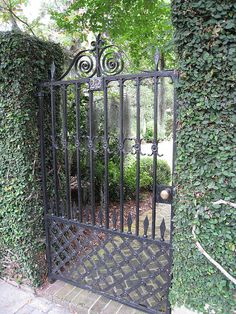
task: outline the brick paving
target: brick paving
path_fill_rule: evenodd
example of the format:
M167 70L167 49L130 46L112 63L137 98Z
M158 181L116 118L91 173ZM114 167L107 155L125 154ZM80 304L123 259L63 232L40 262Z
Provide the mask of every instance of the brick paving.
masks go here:
M59 281L57 281L46 288L38 291L36 293L32 290L27 289L27 290L9 284L0 279L0 314L141 314L145 312L136 310L130 307L126 306L102 296L73 286ZM198 314L183 307L173 309L172 313L175 314Z
M73 314L143 314L146 312L140 311L109 299L100 295L94 293L90 291L84 290L66 283L57 280L54 284L52 284L46 289L41 292L41 295L49 299L49 300L60 304L66 308ZM172 309L172 314L202 314L189 310L184 307Z
M130 307L126 306L90 291L84 290L66 283L60 281L56 281L47 288L40 292L40 295L55 303L60 304L65 307L74 314L137 314L141 314L145 312L136 310Z

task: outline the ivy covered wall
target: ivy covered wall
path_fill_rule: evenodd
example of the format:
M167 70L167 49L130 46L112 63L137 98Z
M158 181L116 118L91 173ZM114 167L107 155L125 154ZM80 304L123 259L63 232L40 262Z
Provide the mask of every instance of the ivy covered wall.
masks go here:
M180 78L178 90L179 107L178 112L177 149L177 163L176 172L177 196L175 210L174 259L174 269L171 296L172 304L184 304L190 308L206 313L217 313L231 314L235 308L235 286L211 264L196 248L191 231L195 223L197 237L205 250L232 275L236 277L236 214L234 208L223 205L213 205L212 202L222 199L236 202L236 178L235 174L236 164L235 154L236 140L236 111L236 6L235 1L195 0L172 0L172 16L175 29L175 41L179 62ZM199 210L199 218L195 219L196 211Z
M40 283L46 271L45 264L45 238L43 228L43 213L40 180L38 115L37 84L44 80L48 80L48 71L54 59L58 70L61 71L63 60L62 49L57 44L48 43L22 33L2 32L0 36L0 150L0 257L0 277L12 277L19 282L25 282L36 285Z

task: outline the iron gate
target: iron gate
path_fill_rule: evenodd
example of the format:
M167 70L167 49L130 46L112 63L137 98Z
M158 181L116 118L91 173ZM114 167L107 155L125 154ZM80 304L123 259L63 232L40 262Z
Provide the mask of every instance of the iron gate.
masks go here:
M171 280L172 250L171 242L173 225L172 194L172 184L158 184L159 173L157 161L159 157L158 148L158 95L159 81L163 78L170 78L174 82L177 78L176 71L158 71L158 60L155 71L136 74L122 74L124 64L122 52L114 45L107 45L99 35L90 49L79 52L64 75L58 80L54 80L55 64L51 69L51 81L40 84L39 96L40 114L42 180L44 198L49 279L59 279L77 286L97 292L105 296L149 313L170 313L170 305L168 301L168 291ZM146 144L150 152L143 152L143 140L141 136L142 118L142 106L147 100L142 97L143 87L152 93L150 113L153 109L153 138L151 144ZM144 154L152 158L152 182L148 194L142 194L141 173L141 162ZM127 107L128 87L130 83L133 89L134 113L135 135L126 134L127 122L124 117ZM129 186L126 182L129 178L126 169L127 155L133 155L136 170L134 201L126 197ZM169 215L160 219L156 205L161 203L171 205ZM110 158L116 159L117 179L111 169L115 164ZM76 80L65 80L71 73L79 76ZM149 203L141 208L143 198L148 197ZM173 124L173 143L175 143L175 118ZM110 131L116 125L117 137ZM116 110L109 112L114 101ZM173 117L175 112L175 91L174 96ZM114 189L114 179L117 183Z

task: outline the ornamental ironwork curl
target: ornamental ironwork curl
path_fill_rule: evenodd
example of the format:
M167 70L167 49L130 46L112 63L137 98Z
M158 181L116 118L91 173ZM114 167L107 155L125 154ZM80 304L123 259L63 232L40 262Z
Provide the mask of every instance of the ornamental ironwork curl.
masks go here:
M107 75L114 75L118 74L122 72L124 68L124 61L122 58L122 53L119 49L119 48L114 45L111 45L106 47L102 50L101 55L100 61L101 63L101 70L102 74Z
M80 76L84 77L88 76L92 76L95 74L95 70L94 67L95 61L93 56L88 55L88 52L84 52L84 54L79 55L76 59L74 63L74 68L77 75L80 74Z
M96 38L96 40L91 42L92 49L83 50L77 53L68 68L65 72L59 79L60 80L64 79L70 72L73 69L76 75L80 78L91 78L96 75L98 77L105 76L109 76L116 75L122 72L124 68L123 52L115 45L106 45L106 43L99 34ZM54 80L55 66L53 66L51 70L51 79Z

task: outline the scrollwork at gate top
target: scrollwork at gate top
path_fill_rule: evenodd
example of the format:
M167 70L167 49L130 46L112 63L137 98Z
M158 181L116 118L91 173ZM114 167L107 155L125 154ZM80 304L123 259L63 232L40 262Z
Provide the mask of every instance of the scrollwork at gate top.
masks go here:
M77 53L73 59L69 67L63 75L58 79L60 80L64 79L73 69L78 78L91 78L95 76L99 77L104 76L110 76L119 74L123 71L124 67L124 61L123 57L124 53L119 47L113 44L107 45L105 40L101 37L100 33L96 38L96 40L91 42L92 48L83 50ZM55 65L53 62L51 69L51 79L54 80L55 72Z

